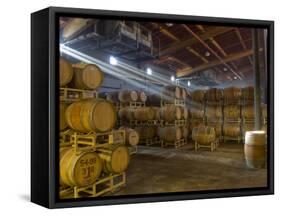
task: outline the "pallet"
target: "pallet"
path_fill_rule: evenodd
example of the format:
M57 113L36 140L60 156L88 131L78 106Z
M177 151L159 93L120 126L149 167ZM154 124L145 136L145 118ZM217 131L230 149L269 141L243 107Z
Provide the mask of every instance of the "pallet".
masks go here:
M126 175L124 171L123 173L119 174L112 174L102 177L99 179L93 184L88 186L82 187L78 187L78 186L66 188L60 190L60 196L62 199L67 198L71 198L92 197L98 197L108 193L112 193L118 189L125 186L126 184Z
M85 90L81 89L67 88L60 88L60 101L62 101L70 103L74 102L79 101L82 99L94 98L98 98L98 92L94 90Z
M181 99L175 99L172 101L166 101L162 99L161 102L161 106L170 105L182 106L186 106L185 100Z
M140 144L146 145L147 146L158 145L162 146L163 145L163 141L158 138L159 137L155 137L151 139L144 139L140 140Z
M130 146L132 145L128 146L129 155L133 155L137 153L138 147L136 146Z
M205 144L203 145L195 141L195 148L196 152L199 148L211 148L209 149L213 152L216 148L217 149L219 145L219 139L217 139L213 142L212 142L208 145Z
M130 120L130 123L129 123L131 127L138 126L161 126L163 124L163 120L150 120L144 121L134 120Z
M145 102L141 102L135 101L137 102L131 102L125 103L119 102L116 106L118 109L126 107L133 108L145 107L146 106Z
M68 129L64 131L60 131L60 147L66 147L71 146L71 136L74 132L70 129Z
M94 150L98 148L105 147L109 147L113 145L114 144L124 144L125 146L125 130L121 129L117 130L115 130L108 132L102 133L98 133L92 132L85 134L75 132L71 135L70 139L70 143L72 147L73 147L75 152L85 151L90 150ZM115 134L120 134L121 132L122 137L123 138L117 141L113 137L117 135Z
M187 140L183 138L183 139L178 140L173 142L169 142L163 141L162 147L173 146L177 149L187 144Z
M228 136L223 136L223 142L230 141L237 141L238 144L242 143L240 142L243 141L243 137L241 136L234 137Z
M187 120L183 119L179 119L181 120L176 120L173 122L163 122L163 124L161 125L166 126L187 126Z

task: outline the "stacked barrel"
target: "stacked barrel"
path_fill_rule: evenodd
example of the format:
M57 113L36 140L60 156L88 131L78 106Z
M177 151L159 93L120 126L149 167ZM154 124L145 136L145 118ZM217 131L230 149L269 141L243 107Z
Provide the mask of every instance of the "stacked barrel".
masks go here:
M224 141L230 140L234 140L240 143L242 137L241 136L241 97L242 91L241 93L241 88L233 87L228 87L223 90L223 97L224 103L223 114L224 118L223 127Z
M192 104L190 104L188 105L190 116L189 124L190 134L192 133L193 129L194 128L205 125L205 104L206 100L205 95L205 91L203 90L194 90L191 94Z
M217 138L222 139L223 131L222 132L223 124L223 97L222 90L217 88L211 88L207 90L205 95L206 99L206 105L205 110L206 122L207 126L212 127L214 128L215 132Z
M89 98L84 98L81 94L76 96L74 102L65 99L64 97L60 102L60 118L59 122L61 134L68 133L70 137L68 145L63 142L60 143L60 184L62 189L69 188L90 186L100 179L109 176L125 172L128 166L130 158L127 147L125 145L125 137L123 137L123 142L113 143L109 144L109 141L104 141L103 139L109 140L109 136L113 134L114 128L117 118L116 108L113 103L107 100L95 97ZM66 89L70 88L72 92L95 91L100 87L103 81L103 73L97 65L91 64L86 64L82 63L73 65L62 57L60 60L60 87ZM78 148L77 140L77 136L88 138L93 141L88 147L83 146ZM126 140L133 139L127 135ZM115 132L114 134L119 134Z

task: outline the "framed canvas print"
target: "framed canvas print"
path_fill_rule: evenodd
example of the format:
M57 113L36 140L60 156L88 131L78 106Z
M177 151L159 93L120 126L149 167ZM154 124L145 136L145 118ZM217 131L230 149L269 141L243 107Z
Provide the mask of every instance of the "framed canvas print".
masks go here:
M274 22L270 21L204 17L81 9L51 7L31 14L31 94L32 98L31 111L32 120L31 165L31 198L32 202L51 208L179 200L273 194L274 155L273 148L273 98Z

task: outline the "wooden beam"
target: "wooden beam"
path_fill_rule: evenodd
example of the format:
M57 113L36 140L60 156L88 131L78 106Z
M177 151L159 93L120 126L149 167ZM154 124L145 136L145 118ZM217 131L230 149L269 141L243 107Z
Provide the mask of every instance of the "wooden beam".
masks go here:
M198 41L196 38L191 38L183 41L175 42L171 44L166 48L165 48L162 50L160 50L160 56L167 55L174 53L180 50L190 46L199 42ZM210 37L214 37L219 35L233 30L235 28L231 27L216 27L214 28L208 32L205 33L199 36L204 40L206 40L210 38Z
M208 63L209 62L206 58L201 55L196 51L192 48L190 47L186 47L186 49L199 58L205 63Z
M241 52L230 55L229 55L223 59L222 60L224 61L219 60L215 60L206 64L201 65L192 69L188 68L184 69L186 68L177 71L177 75L178 77L182 77L197 72L211 68L221 64L236 60L241 58L249 56L253 54L253 51L251 50L248 50Z
M236 35L237 35L242 46L244 50L247 50L247 48L244 40L243 39L241 34L238 28L235 28ZM249 56L248 58L251 65L253 64L252 58Z

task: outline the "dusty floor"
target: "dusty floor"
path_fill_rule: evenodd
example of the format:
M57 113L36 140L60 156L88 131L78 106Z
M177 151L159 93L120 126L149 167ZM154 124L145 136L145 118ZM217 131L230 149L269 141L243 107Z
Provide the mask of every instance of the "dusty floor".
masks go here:
M226 143L220 146L214 153L204 149L195 151L191 144L178 149L154 147L152 146L139 146L138 153L132 157L127 173L127 186L113 194L115 195L140 194L185 191L192 191L216 189L245 188L266 186L267 180L266 173L266 169L253 170L247 168L244 162L243 145L239 145L235 143Z

